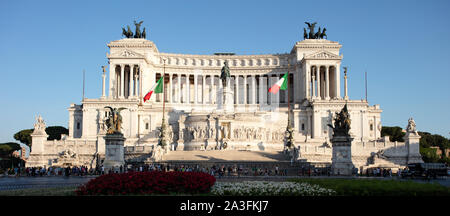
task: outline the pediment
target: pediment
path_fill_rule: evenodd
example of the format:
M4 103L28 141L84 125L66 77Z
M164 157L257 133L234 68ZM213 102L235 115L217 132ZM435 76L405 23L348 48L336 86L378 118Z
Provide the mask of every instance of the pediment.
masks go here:
M334 54L328 51L321 51L305 56L305 59L340 59L343 57Z
M108 57L119 58L144 58L144 55L138 53L131 50L125 49L126 50L117 51L108 55Z

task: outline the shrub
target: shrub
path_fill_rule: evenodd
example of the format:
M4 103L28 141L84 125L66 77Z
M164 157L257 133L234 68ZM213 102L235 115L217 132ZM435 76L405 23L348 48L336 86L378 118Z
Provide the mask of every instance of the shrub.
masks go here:
M215 182L215 177L212 176L206 173L198 172L169 172L154 171L150 172L133 172L118 174L109 174L98 177L81 186L75 191L77 195L131 195L160 194L180 193L178 194L188 194L209 193Z
M437 184L413 182L413 181L386 180L370 179L308 179L294 179L290 181L301 183L305 182L311 184L335 190L338 196L450 196L450 189L444 186Z
M225 195L238 196L328 196L337 194L334 190L323 188L317 185L313 185L306 183L282 182L253 181L247 181L238 183L234 182L230 183L222 182L217 182L214 186L211 191L212 194L221 196Z

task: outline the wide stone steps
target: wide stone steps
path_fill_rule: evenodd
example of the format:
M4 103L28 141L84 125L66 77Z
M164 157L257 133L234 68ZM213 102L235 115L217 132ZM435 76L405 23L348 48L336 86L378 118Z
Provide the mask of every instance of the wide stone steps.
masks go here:
M176 162L187 161L210 162L289 162L290 160L289 156L277 151L256 151L234 150L217 150L203 151L171 151L164 155L161 162L169 162L167 161Z

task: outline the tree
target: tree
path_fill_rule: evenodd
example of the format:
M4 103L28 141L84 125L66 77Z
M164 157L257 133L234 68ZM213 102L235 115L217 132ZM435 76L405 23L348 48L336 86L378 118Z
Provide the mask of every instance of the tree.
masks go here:
M21 148L20 144L11 142L7 142L9 143L0 143L0 168L11 168L16 166L20 163L21 164L23 164L21 159L13 157L13 152L21 149Z
M404 141L403 137L405 136L405 132L402 132L402 128L397 126L395 127L391 127L383 126L381 132L381 137L388 136L390 137L390 141L393 142L397 141L400 142L404 142Z
M445 149L448 149L450 146L450 140L440 135L436 134L431 134L427 132L419 132L419 134L421 137L420 141L420 145L427 148L432 146L436 146L440 148L443 153L445 154Z
M419 132L417 133L421 136L420 141L420 152L425 163L426 162L447 162L450 160L445 154L446 149L450 148L450 140L440 135L436 134L432 134L428 132ZM404 142L403 137L406 134L402 130L402 128L397 126L398 127L382 127L381 136L389 136L391 142L395 141ZM436 149L430 147L439 147L442 152L442 155L436 155Z
M68 134L69 132L67 128L60 126L50 126L46 128L46 133L50 136L46 139L49 140L60 140L62 134Z
M25 129L20 131L15 134L14 135L14 139L15 139L20 142L26 145L31 147L31 133L32 133L34 129Z
M67 128L60 126L48 126L45 131L49 135L47 139L48 140L57 140L61 139L61 135L64 134L68 134L69 132ZM20 131L15 134L14 135L14 139L15 139L25 144L30 147L32 142L31 135L33 133L34 129L26 129Z
M12 154L13 152L21 149L21 148L20 144L12 142L7 142L9 143L0 143L0 155L3 156Z

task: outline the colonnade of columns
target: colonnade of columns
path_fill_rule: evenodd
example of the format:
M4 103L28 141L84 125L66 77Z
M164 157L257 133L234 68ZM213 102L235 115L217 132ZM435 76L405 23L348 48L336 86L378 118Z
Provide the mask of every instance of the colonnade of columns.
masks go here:
M328 100L334 98L340 98L340 93L339 66L331 65L313 65L308 67L310 78L307 82L308 93L307 97L314 99L323 99Z
M112 83L114 86L114 97L123 99L126 98L136 98L142 95L140 89L140 69L139 65L129 64L120 64L118 65L113 65L112 68L114 68L115 76L114 83Z
M206 104L217 104L217 95L222 87L222 83L219 75L199 74L186 74L166 73L164 81L166 103ZM287 91L280 91L276 94L268 93L268 89L284 75L281 73L275 73L277 74L259 75L232 75L230 82L231 86L230 87L234 92L234 104L253 104L266 105L276 103L287 103ZM157 94L155 98L156 102L162 102L162 94ZM163 74L157 73L155 79L158 81ZM292 92L293 76L291 73L290 86ZM293 97L291 93L291 102Z

